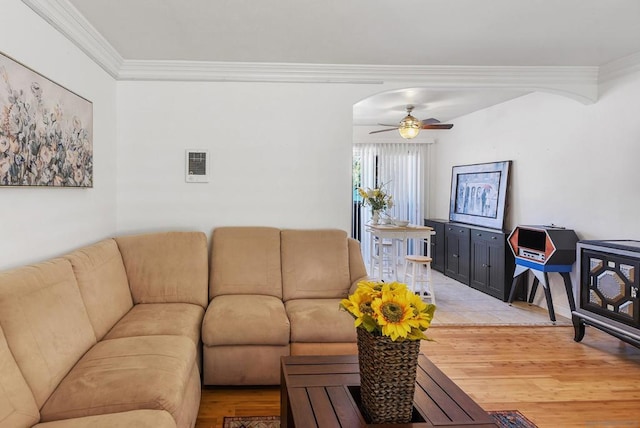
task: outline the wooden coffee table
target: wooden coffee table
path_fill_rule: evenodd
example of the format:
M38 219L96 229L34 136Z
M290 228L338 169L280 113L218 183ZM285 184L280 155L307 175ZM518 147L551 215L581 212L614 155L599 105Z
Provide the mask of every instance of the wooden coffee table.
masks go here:
M414 400L414 422L407 424L367 424L359 408L359 391L360 377L357 356L299 356L281 357L281 428L320 428L337 427L346 428L367 427L420 428L445 426L450 427L497 427L492 418L424 355L420 353Z

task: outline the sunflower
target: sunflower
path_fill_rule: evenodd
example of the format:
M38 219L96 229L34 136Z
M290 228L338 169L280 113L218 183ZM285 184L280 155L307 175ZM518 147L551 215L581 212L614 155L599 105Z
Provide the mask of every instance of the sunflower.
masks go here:
M423 332L429 327L434 315L435 305L424 303L419 296L408 289L406 284L395 282L389 283L370 281L360 281L356 290L348 299L343 299L340 304L341 308L349 312L355 319L355 327L364 328L375 335L388 336L392 341L403 340L415 340L428 339Z
M410 293L399 293L388 290L383 290L381 298L373 301L371 305L374 312L374 316L377 322L382 328L382 334L390 337L394 342L399 338L405 339L413 329L419 329L420 325L420 321L415 318L414 309L411 303Z
M371 299L379 297L382 291L383 287L389 284L372 281L360 281L357 288L356 293L362 293L370 295L373 298Z
M340 307L346 310L354 316L355 320L355 327L361 326L364 322L366 330L373 331L373 330L366 327L373 322L375 324L372 319L373 311L371 307L373 297L367 290L359 289L347 299L343 299L340 304Z

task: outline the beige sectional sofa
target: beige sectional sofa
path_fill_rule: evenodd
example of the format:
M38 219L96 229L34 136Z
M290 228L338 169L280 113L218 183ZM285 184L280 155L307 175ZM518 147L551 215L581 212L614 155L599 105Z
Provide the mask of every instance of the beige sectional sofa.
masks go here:
M205 234L189 232L171 232L108 239L53 260L0 273L0 427L36 427L40 428L77 427L191 427L195 424L200 400L200 329L208 299L208 254Z
M206 385L246 385L279 384L279 357L292 354L354 353L356 337L351 316L338 309L338 304L366 273L358 242L338 230L284 230L262 227L226 227L213 230L210 256L205 235L199 232L173 232L126 236L105 240L52 260L0 273L0 428L193 427L199 410L202 377Z
M357 283L367 275L358 242L339 230L285 230L263 227L226 227L213 230L210 277L210 302L202 325L204 385L259 385L280 384L279 365L281 356L307 354L340 354L356 352L356 334L352 317L347 313L339 310L339 301L347 296Z

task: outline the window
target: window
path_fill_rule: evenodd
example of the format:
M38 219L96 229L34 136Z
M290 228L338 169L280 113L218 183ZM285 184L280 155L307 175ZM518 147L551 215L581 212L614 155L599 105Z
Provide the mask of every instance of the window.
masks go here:
M412 143L358 144L354 146L353 154L354 218L353 235L362 242L362 247L365 260L369 260L368 249L368 234L364 232L364 227L371 219L371 211L369 207L363 207L357 192L358 187L373 188L383 185L387 192L394 197L394 207L386 212L389 216L400 219L409 220L411 224L422 224L425 216L426 183L425 183L428 148L427 144Z

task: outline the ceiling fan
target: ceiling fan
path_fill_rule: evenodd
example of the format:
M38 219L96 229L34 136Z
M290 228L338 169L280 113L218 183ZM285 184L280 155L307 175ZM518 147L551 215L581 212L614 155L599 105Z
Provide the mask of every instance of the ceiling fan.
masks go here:
M397 129L402 137L406 139L410 139L416 137L419 133L421 129L440 129L445 130L453 128L453 124L443 124L438 120L434 118L425 119L421 121L410 114L415 107L409 104L406 108L407 112L407 116L402 119L398 125L379 124L382 126L389 126L393 128L374 131L371 131L370 134L385 132Z

